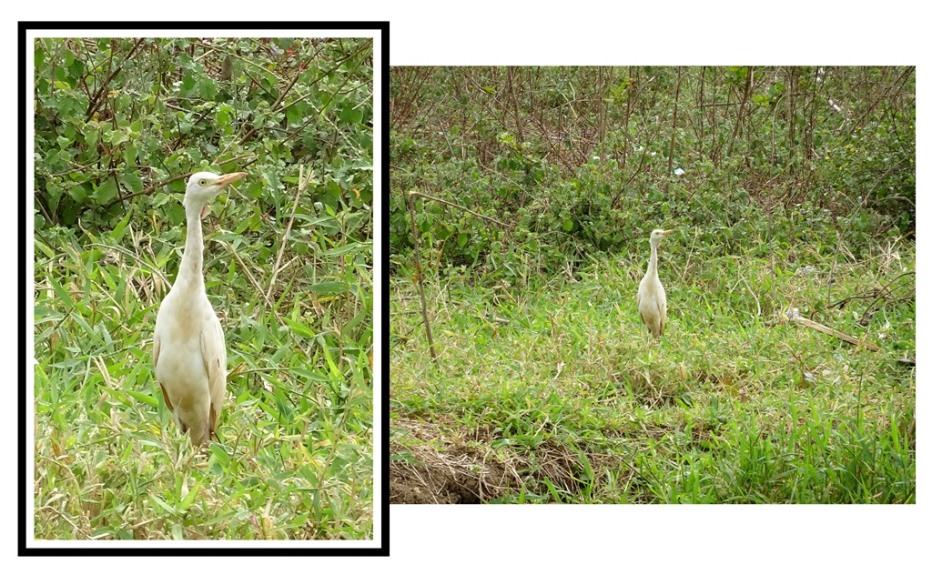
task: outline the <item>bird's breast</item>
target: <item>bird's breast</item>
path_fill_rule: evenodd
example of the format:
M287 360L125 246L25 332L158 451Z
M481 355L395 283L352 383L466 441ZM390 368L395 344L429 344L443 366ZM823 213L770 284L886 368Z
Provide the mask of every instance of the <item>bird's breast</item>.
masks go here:
M160 343L159 359L156 369L156 377L167 389L182 387L206 385L207 375L201 347L201 333L216 317L206 297L181 297L185 295L172 290L163 302L157 317L156 328Z
M184 341L175 340L169 343L162 343L156 373L157 380L168 388L172 388L194 384L207 381L207 374L199 343L194 344L190 340Z

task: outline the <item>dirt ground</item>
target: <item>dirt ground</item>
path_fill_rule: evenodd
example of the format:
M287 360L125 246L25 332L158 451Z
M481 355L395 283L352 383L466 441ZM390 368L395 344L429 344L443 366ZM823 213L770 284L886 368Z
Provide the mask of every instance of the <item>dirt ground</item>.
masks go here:
M574 492L578 486L575 475L579 462L576 454L562 446L545 443L535 448L533 456L520 456L492 450L491 444L495 439L494 433L489 429L465 430L445 427L436 423L400 418L391 420L392 430L390 477L390 503L464 504L489 502L507 493L515 493L523 484L546 478L553 484Z

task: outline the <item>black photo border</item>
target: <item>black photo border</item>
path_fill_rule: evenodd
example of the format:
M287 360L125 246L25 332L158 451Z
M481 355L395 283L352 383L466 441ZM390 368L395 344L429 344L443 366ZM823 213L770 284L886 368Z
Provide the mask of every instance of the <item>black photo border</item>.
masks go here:
M381 325L381 382L372 382L381 386L380 459L373 464L381 466L381 484L373 487L381 490L380 507L381 542L379 547L276 547L252 546L247 540L235 547L171 547L169 541L165 547L142 546L132 547L91 546L83 547L27 547L27 496L32 496L32 485L26 485L26 453L26 413L27 357L31 357L26 348L26 240L26 201L32 195L27 191L26 155L32 148L31 142L26 141L27 118L32 112L26 97L26 58L32 57L33 52L27 44L27 30L60 29L88 30L125 29L141 30L252 29L313 30L378 30L380 34L381 57L379 62L380 74L381 101L373 104L381 107L381 123L380 138L382 222L387 222L389 176L389 21L324 21L320 22L242 21L19 21L18 26L18 232L19 326L18 367L18 555L23 556L389 556L389 413L387 317L383 315ZM382 250L382 291L380 304L384 314L388 308L386 286L388 254L387 229L382 228L380 245L373 248Z

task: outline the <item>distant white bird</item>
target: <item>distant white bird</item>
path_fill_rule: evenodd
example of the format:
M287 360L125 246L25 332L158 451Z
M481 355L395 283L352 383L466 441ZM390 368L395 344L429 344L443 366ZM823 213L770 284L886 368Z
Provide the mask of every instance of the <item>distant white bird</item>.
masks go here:
M651 254L646 274L640 283L637 297L639 313L648 330L655 339L659 339L662 334L666 321L666 297L664 288L659 279L657 257L657 249L663 237L671 234L672 230L654 229L651 234L650 238Z
M207 172L198 172L189 177L183 202L187 223L187 237L177 278L161 305L156 319L153 356L156 378L160 385L165 402L183 433L189 430L192 443L197 446L207 442L211 435L215 436L226 388L226 355L224 335L219 321L206 295L203 273L203 244L201 219L206 213L208 204L228 185L245 177L246 173L233 173L221 176Z

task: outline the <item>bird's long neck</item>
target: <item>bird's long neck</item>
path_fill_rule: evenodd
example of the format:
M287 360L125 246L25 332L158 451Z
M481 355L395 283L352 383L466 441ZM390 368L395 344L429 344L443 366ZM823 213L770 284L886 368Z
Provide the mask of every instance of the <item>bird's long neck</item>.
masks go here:
M187 231L184 251L175 285L182 284L182 287L191 287L203 285L203 241L201 221L201 211L203 206L186 203L185 208L187 224Z
M647 274L649 276L653 275L653 276L657 277L658 273L657 272L658 265L657 246L651 241L651 252Z

